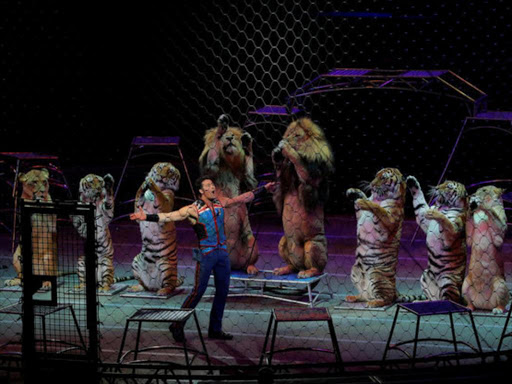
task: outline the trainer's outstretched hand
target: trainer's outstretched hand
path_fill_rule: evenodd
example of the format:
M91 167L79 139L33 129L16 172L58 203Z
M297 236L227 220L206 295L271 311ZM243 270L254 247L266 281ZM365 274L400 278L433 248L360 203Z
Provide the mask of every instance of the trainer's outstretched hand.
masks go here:
M138 220L142 221L146 220L147 216L145 212L143 211L142 207L139 207L139 211L134 213L130 214L130 220Z

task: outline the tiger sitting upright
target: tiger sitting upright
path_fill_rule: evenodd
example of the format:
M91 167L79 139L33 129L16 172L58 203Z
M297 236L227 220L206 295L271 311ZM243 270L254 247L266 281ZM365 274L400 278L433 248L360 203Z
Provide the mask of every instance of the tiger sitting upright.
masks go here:
M477 190L469 199L469 216L466 223L467 229L466 237L471 248L471 258L468 272L462 287L462 292L470 310L481 309L491 310L496 314L503 313L509 300L509 291L505 281L503 260L501 256L501 250L507 228L507 220L501 196L505 190L492 186L485 186Z
M134 259L132 263L132 270L140 285L132 286L130 291L157 291L157 295L165 296L174 291L176 287L182 284L182 279L178 279L176 228L174 222L156 222L140 221L139 223L142 239L142 250ZM140 207L149 214L167 213L172 211L174 204L174 193L179 189L180 171L168 162L159 162L153 166L147 177L138 190L135 199L135 208L136 212Z
M114 210L114 191L113 193L114 179L109 173L103 177L93 174L89 174L80 180L79 187L79 200L83 203L92 203L95 207L95 253L97 260L97 284L100 291L106 292L110 290L114 280L114 269L113 260L114 250L111 235L108 227L113 218ZM87 227L83 216L72 216L73 224L82 237L86 236ZM84 256L80 256L78 262L78 274L80 285L76 288L81 289L85 286L85 261Z
M57 246L56 215L47 215L38 213L32 215L31 219L32 225L32 255L33 271L34 275L42 275L53 276L57 275ZM43 168L41 169L33 169L26 173L19 173L18 179L22 186L21 199L26 200L52 202L49 192L49 173L47 169ZM13 255L13 265L18 277L5 281L5 285L10 286L16 286L21 285L22 279L22 273L21 246L18 245ZM43 289L51 289L51 283L46 280L43 284Z
M371 195L369 199L361 190L352 188L347 190L347 197L355 201L355 206L357 221L357 239L356 260L351 272L351 280L360 293L356 296L348 295L345 300L349 302L366 301L368 307L380 307L392 304L397 299L396 280L396 270L404 213L406 187L404 179L400 171L395 168L385 168L376 173L374 180L370 183Z
M433 188L432 193L435 200L433 206L429 208L417 179L413 176L409 176L406 181L412 195L415 214L417 223L426 234L426 243L428 251L428 265L421 277L420 283L425 294L429 300L451 300L455 302L461 302L461 289L464 277L466 265L466 253L465 230L467 199L467 193L464 185L453 181L447 181Z

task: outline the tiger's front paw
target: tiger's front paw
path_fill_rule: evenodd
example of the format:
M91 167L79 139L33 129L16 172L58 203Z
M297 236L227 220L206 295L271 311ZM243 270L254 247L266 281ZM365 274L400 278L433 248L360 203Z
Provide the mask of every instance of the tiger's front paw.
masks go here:
M5 282L5 286L20 286L21 284L21 279L19 278L13 278L15 279L6 280Z
M85 284L86 283L82 283L75 285L74 288L75 291L84 291L86 287Z
M494 308L493 307L492 312L494 314L502 314L504 313L506 309L505 306L498 306Z
M481 200L477 197L475 196L471 196L469 202L469 206L471 211L475 211L481 204Z
M437 210L433 209L428 209L425 214L425 218L429 220L435 220L440 218L442 214L440 214Z
M150 190L154 190L156 186L154 180L148 177L147 177L142 185L142 189L143 191Z
M141 284L137 284L130 287L128 289L129 292L141 292L145 290L145 289Z
M106 293L111 291L112 287L110 284L107 284L100 286L98 289L99 292Z
M166 287L159 289L156 294L158 295L156 296L167 296L171 294L174 290L174 287Z
M409 189L420 189L420 185L417 179L413 176L408 176L406 179L406 183Z
M110 174L108 174L103 177L104 181L104 186L107 191L112 191L113 189L114 183L114 179L112 175Z
M369 308L378 308L386 306L392 304L388 301L380 299L375 299L377 300L371 300L366 303L366 307Z
M359 295L348 295L345 297L345 301L351 303L359 302L361 299Z
M350 188L346 191L346 195L351 201L355 201L357 200L365 197L364 193L360 190L355 188Z

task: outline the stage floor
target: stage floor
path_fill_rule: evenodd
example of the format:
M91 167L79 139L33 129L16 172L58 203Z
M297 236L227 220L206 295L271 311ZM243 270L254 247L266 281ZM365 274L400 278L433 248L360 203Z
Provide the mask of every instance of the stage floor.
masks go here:
M348 216L328 216L326 220L329 260L325 271L328 275L316 286L316 290L326 289L328 282L334 297L320 296L315 306L328 308L332 316L338 341L344 361L366 361L382 359L395 311L395 305L387 308L367 309L361 304L351 304L344 301L346 295L356 293L350 278L356 244L356 219ZM253 365L258 364L272 308L293 307L304 308L308 306L268 298L236 296L228 298L224 320L224 330L234 335L234 341L205 340L213 364L230 365ZM125 297L126 289L108 296L99 296L99 305L101 359L105 362L116 362L126 321L137 310L144 307L179 308L192 286L195 266L192 256L192 248L197 244L195 235L188 223L178 223L179 275L184 277L184 283L173 296L166 299L135 297ZM419 278L427 263L424 236L421 232L411 243L416 227L415 221L407 220L404 224L397 275L398 289L401 295L421 295ZM281 224L274 214L263 214L251 217L252 228L257 237L261 256L256 265L260 270L269 270L284 265L277 253L277 245L282 233ZM304 346L320 349L332 349L326 323L306 323L280 324L276 349ZM116 277L130 275L132 258L140 251L140 236L138 225L125 219L118 219L110 227L114 241ZM496 351L505 320L505 315L495 315L477 310L474 315L483 351ZM141 346L175 344L166 324L144 324L141 341ZM440 316L422 319L420 337L437 338L451 337L448 318ZM274 357L274 363L301 363L334 361L334 356L323 353L299 351L279 354ZM21 322L18 316L0 313L1 334L0 344L20 339ZM10 235L3 232L0 236L0 278L1 282L13 276ZM415 316L402 315L397 324L392 342L413 338L415 329ZM454 316L457 339L475 344L468 315ZM418 357L453 351L451 344L427 342L419 345ZM205 297L196 308L203 335L206 336L212 297ZM182 352L164 351L153 351L151 359L179 361L184 359ZM0 308L18 302L21 291L0 291ZM193 322L188 322L185 330L189 346L200 349L200 343ZM274 290L270 294L300 300L307 299L303 293ZM134 347L136 330L134 326L129 332L125 349ZM505 262L505 271L510 289L511 262ZM512 242L508 237L504 247L504 254L511 254ZM59 300L72 302L77 296L59 295ZM3 351L19 351L19 345L3 346ZM77 276L66 276L66 285L75 284ZM389 354L387 358L406 358L396 351ZM134 280L117 283L122 286L135 284ZM505 349L512 348L512 339L504 344ZM212 287L207 290L207 295L214 293ZM459 350L471 351L462 345ZM198 357L198 364L205 362Z

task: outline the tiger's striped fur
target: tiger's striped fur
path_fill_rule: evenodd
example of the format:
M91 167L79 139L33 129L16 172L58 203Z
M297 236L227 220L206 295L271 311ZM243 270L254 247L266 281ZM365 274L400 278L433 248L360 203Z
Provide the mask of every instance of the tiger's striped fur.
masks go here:
M79 189L79 198L82 203L92 203L95 207L95 253L97 260L97 283L99 291L109 291L114 283L114 267L113 262L114 250L109 225L113 218L114 212L114 191L113 193L114 179L109 173L103 177L93 174L89 174L80 180ZM73 224L82 237L86 236L87 227L83 216L72 216ZM82 289L85 285L85 260L84 256L80 256L78 262L78 273L80 285L77 287Z
M157 291L158 295L166 296L182 283L177 274L178 270L176 228L174 222L156 222L140 221L139 223L142 239L142 250L134 259L132 263L132 270L140 285L131 287L131 291ZM167 213L171 212L174 206L174 193L179 189L180 171L168 162L161 162L154 165L143 183L137 192L135 200L135 208L136 212L141 206L147 214Z
M503 313L509 301L509 290L505 282L503 261L501 251L507 229L507 219L501 196L505 190L492 186L485 186L477 190L469 199L469 216L466 223L467 229L466 237L471 249L471 258L468 272L462 287L462 293L467 302L470 309L482 309L491 310L495 313Z
M41 214L37 213L32 215L31 219L32 227L32 255L33 271L35 275L49 275L54 276L58 275L57 246L57 219L56 215ZM49 171L45 168L38 169L34 168L28 172L19 174L18 179L22 186L21 199L25 200L42 201L52 202L49 192L49 180L50 176ZM13 255L13 266L17 275L15 278L5 281L5 285L10 286L17 286L22 284L22 257L21 246L19 243ZM44 281L42 288L48 291L51 287L51 281Z
M420 280L422 288L429 300L451 300L455 302L461 302L461 289L464 277L466 265L466 253L465 230L467 198L467 193L464 185L453 181L447 181L435 187L432 191L435 201L432 207L428 206L419 183L415 177L409 176L406 181L413 198L413 204L417 223L426 234L426 243L428 251L428 265L422 275Z
M368 307L382 307L392 303L397 299L396 280L396 268L402 228L406 190L405 181L400 171L395 168L384 168L377 173L375 179L370 183L371 195L369 199L361 190L352 188L347 190L347 197L354 200L357 222L357 240L356 259L351 272L351 280L360 293L356 296L347 296L345 300L350 302L361 301L366 302Z

